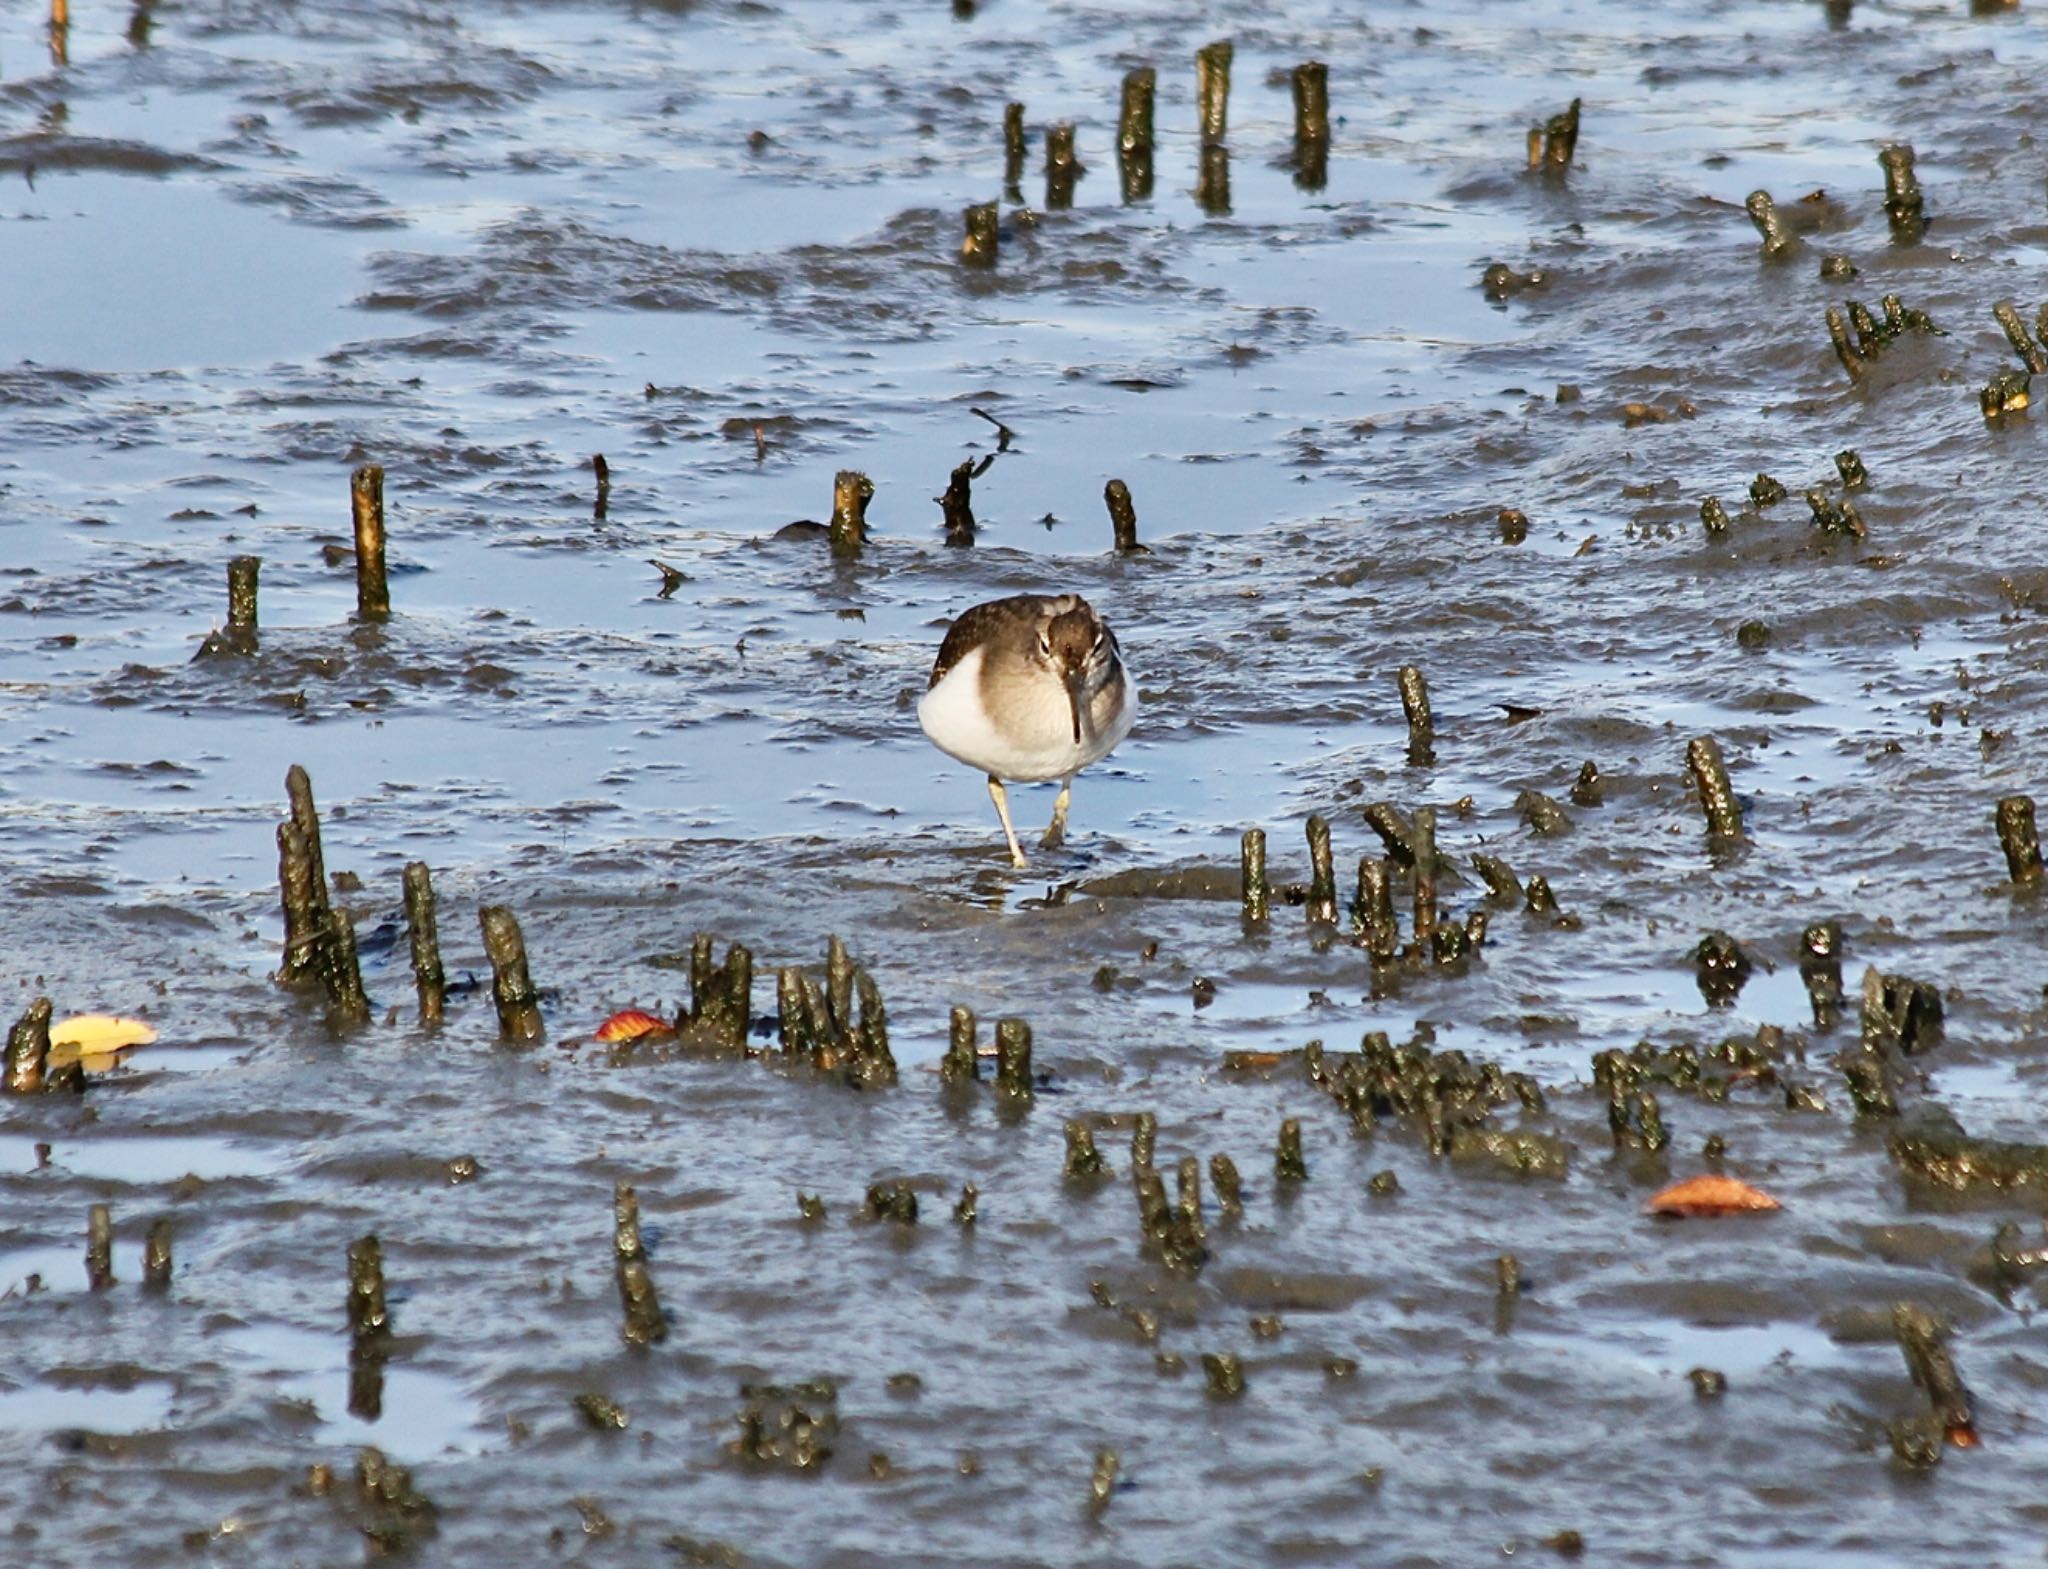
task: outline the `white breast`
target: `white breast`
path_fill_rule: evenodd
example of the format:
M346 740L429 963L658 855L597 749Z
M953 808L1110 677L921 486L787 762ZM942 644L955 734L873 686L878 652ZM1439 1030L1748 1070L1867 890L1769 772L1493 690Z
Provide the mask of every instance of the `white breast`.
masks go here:
M1123 689L1126 698L1120 710L1108 711L1106 695L1098 697L1092 715L1094 726L1077 745L1073 738L1072 712L1064 691L1050 681L1007 714L999 730L982 704L980 678L982 651L969 651L918 703L918 716L925 733L942 752L969 766L1002 779L1025 782L1065 778L1105 756L1127 735L1137 715L1134 687L1127 677Z

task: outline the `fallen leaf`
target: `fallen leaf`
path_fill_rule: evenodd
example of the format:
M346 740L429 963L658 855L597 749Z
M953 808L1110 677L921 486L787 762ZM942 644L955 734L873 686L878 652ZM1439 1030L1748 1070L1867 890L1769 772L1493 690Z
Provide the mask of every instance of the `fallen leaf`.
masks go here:
M1778 1210L1781 1206L1775 1199L1761 1190L1733 1178L1718 1175L1704 1174L1674 1183L1652 1196L1646 1203L1646 1209L1653 1214L1678 1217L1707 1217L1754 1211Z
M1278 1051L1245 1049L1225 1051L1222 1065L1226 1071L1246 1071L1277 1066L1283 1062L1287 1054Z
M674 1028L668 1021L640 1010L628 1009L612 1014L598 1027L594 1037L598 1042L619 1043L665 1038L675 1034Z
M157 1041L157 1030L141 1020L111 1015L96 1014L76 1016L53 1023L50 1030L49 1066L60 1067L76 1061L86 1072L107 1072L119 1062L119 1052Z

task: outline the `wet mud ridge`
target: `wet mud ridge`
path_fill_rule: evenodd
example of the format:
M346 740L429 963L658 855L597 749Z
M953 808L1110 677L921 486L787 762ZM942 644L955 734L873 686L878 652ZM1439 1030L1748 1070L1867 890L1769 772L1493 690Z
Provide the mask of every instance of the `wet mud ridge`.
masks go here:
M0 48L0 262L14 300L0 372L0 1195L0 1507L22 1563L1467 1564L1506 1554L1629 1565L2017 1561L2039 1552L2048 1004L2037 802L2048 779L2041 462L2030 380L2048 366L2038 121L2048 41L2021 4L1440 5L1407 17L1308 5L691 3L629 8L17 8ZM929 747L915 714L946 627L985 600L1071 591L1117 628L1138 727L1077 779L1065 843L1013 870L980 777Z

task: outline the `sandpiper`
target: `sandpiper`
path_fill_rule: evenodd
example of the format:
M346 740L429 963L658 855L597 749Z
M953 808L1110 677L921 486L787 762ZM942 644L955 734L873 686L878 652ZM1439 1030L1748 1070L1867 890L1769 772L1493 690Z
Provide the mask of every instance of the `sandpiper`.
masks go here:
M1106 755L1127 735L1137 714L1137 698L1113 632L1080 595L1019 595L973 606L953 622L941 646L917 714L926 734L944 753L985 773L1015 867L1027 864L1009 814L1004 782L1062 781L1042 848L1055 849L1063 842L1074 774Z

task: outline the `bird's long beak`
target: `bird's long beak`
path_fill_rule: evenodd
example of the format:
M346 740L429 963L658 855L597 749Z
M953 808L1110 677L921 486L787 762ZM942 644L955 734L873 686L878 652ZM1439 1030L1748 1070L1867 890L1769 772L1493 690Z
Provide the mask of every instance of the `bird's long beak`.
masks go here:
M1084 669L1075 669L1066 673L1064 680L1072 715L1074 743L1078 745L1082 742L1084 727L1084 691L1086 674Z

